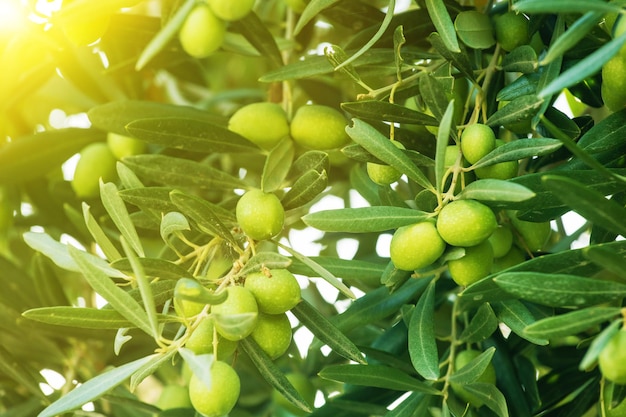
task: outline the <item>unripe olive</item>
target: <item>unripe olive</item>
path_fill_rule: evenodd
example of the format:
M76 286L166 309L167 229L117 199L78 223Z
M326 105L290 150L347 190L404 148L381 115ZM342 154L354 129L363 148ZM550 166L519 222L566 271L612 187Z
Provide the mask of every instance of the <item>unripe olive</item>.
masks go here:
M289 319L285 313L279 314L268 314L260 313L258 323L250 335L259 346L270 358L275 359L283 355L289 347L291 343L292 335L291 325Z
M260 311L269 314L278 314L283 313L291 309L297 305L301 298L301 291L299 283L293 274L285 269L273 269L266 272L255 272L247 275L244 285L255 297Z
M469 163L473 164L496 148L495 140L496 140L493 130L487 125L476 123L468 126L464 129L461 135L461 141L460 145L464 157Z
M114 181L117 179L116 165L117 161L107 144L102 142L89 144L81 151L79 160L78 160L71 185L75 192L77 197L82 198L95 198L99 196L99 181L101 178L104 183Z
M185 299L180 299L176 298L174 302L177 314L182 317L189 318L193 317L201 313L206 305L207 304L200 303L193 301Z
M599 355L598 360L599 367L602 374L605 378L618 384L626 384L626 331L622 329L615 334L602 349Z
M214 330L215 328L213 319L207 316L202 319L187 341L185 347L191 350L196 354L214 354ZM238 342L226 339L218 334L216 343L217 343L216 355L217 359L222 360L231 357L237 348Z
M144 141L127 136L122 135L111 132L109 132L107 136L107 143L116 159L121 159L127 156L131 156L145 153L147 149L147 145Z
M303 374L297 373L287 373L285 375L288 380L294 387L305 401L313 407L316 394L316 389L308 377ZM298 416L304 416L309 414L295 406L276 390L272 391L272 398L274 403L287 410L292 414Z
M207 0L210 7L217 17L226 21L235 21L241 19L251 12L255 2L255 0Z
M425 221L415 224L401 227L396 230L391 240L390 247L390 258L396 268L404 270L410 271L426 267L434 263L443 253L446 246L433 223L429 221Z
M551 227L549 222L531 222L518 219L514 213L509 213L509 217L512 225L519 234L523 242L519 245L527 248L532 252L537 252L542 250L547 243L551 233Z
M489 241L485 241L475 246L465 248L465 255L458 259L448 260L448 267L451 278L459 285L466 287L483 278L491 273L493 261L493 250Z
M618 111L626 105L626 77L623 76L626 74L626 58L619 54L618 54L605 63L602 69L602 77L601 94L605 105L612 111Z
M275 103L265 102L259 102L246 105L237 110L231 117L228 125L228 129L240 135L264 149L268 150L274 147L283 138L289 134L290 130L286 114L282 107Z
M399 180L402 175L398 170L388 165L374 163L369 161L366 165L366 169L369 177L374 183L385 186L385 185L389 185ZM404 145L400 142L393 140L390 141L398 148L401 149L405 149Z
M516 246L512 246L510 250L504 256L494 259L491 271L493 273L499 272L519 264L526 260L524 252Z
M442 208L437 219L437 229L443 240L452 245L467 247L476 245L486 240L493 232L497 226L497 221L493 212L490 208L479 202L474 200L456 200L449 203Z
M271 193L266 193L258 189L254 189L245 193L239 200L236 206L236 216L238 224L246 235L255 240L264 240L272 238L282 231L284 223L284 209L280 201L277 196Z
M218 316L215 321L215 326L219 334L225 338L232 341L238 341L248 336L255 327L258 320L258 307L255 299L251 292L242 286L231 286L226 289L228 294L227 298L224 302L211 306L211 313L215 315L225 316L225 318L235 315L246 314L255 315L254 319L240 323L234 326L227 326Z
M226 363L221 361L214 361L210 369L211 379L211 385L207 387L194 373L189 384L189 397L194 408L205 417L221 417L228 414L234 407L237 402L240 392L241 386L239 377L234 369Z
M163 387L163 389L155 405L162 410L166 410L178 408L188 408L192 407L188 388L180 385L170 384Z
M463 400L477 408L481 407L483 405L483 401L472 394L461 384L451 383L451 386L454 392ZM469 349L459 352L455 358L454 367L456 373L482 353L479 350ZM484 383L495 384L496 380L495 368L491 362L475 382Z
M306 7L308 1L302 0L284 0L285 2L294 12L298 13L302 13Z
M198 3L191 11L185 20L179 32L179 38L182 48L191 56L197 58L203 58L210 55L219 49L223 42L226 31L226 26L225 22L217 17L206 3Z
M475 169L474 171L477 177L483 179L496 179L505 180L513 178L518 175L519 165L519 161L515 160L513 161L507 161L488 166ZM496 138L496 148L503 145L505 142Z
M324 105L306 105L299 108L296 112L291 122L290 131L293 140L300 145L306 148L317 150L328 150L338 148L347 144L350 139L345 130L346 126L346 120L342 113L335 109Z
M489 237L488 240L491 245L493 250L494 258L499 258L507 254L510 250L512 246L513 242L513 234L511 230L508 226L503 225L499 225Z
M519 14L511 11L503 14L495 18L495 28L496 38L501 47L506 51L510 51L519 46L527 44L530 38L529 27L529 21L523 14L519 13Z

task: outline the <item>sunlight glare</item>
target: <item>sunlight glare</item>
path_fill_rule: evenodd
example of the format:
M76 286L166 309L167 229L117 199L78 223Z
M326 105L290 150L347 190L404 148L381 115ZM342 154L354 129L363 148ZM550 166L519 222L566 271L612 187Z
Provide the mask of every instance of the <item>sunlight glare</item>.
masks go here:
M2 37L14 34L23 29L26 18L26 9L23 3L19 0L0 0L0 35Z

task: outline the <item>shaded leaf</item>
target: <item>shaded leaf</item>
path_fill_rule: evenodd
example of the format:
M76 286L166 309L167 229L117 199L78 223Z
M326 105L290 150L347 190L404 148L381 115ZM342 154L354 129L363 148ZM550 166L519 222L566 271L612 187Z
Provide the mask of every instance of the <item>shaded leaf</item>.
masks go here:
M328 182L328 176L327 171L324 170L320 172L314 169L310 169L298 178L286 194L282 197L281 202L285 210L288 210L300 207L312 201L326 189Z
M439 378L439 360L435 334L434 307L435 287L436 281L432 280L418 301L411 315L411 319L409 324L408 341L409 354L413 365L418 374L428 380L435 380Z
M426 7L433 23L444 44L448 50L454 53L457 53L461 51L457 40L455 28L447 9L443 0L425 0Z
M515 161L536 156L542 156L554 152L563 146L562 142L556 139L542 138L530 138L528 139L512 141L497 147L474 164L472 166L473 169L489 166L499 163L509 161Z
M459 338L459 340L465 343L474 343L481 342L492 334L498 327L499 322L492 308L489 303L484 303L477 311L472 318L468 326L464 329Z
M93 329L109 329L116 330L120 328L131 328L137 326L127 319L118 312L112 309L104 309L58 306L53 307L46 307L36 308L25 311L22 315L29 319L48 324ZM179 318L175 316L157 315L158 323L178 322Z
M532 337L548 339L560 338L566 336L573 335L587 330L591 327L612 319L618 316L620 312L619 307L591 307L551 317L545 318L535 322L524 329L524 333Z

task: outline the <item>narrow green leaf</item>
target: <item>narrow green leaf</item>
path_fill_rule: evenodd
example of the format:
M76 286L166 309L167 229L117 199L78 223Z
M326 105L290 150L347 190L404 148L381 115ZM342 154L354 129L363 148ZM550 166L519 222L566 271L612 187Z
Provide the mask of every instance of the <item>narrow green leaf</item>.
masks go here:
M123 200L144 210L152 210L163 213L174 211L176 211L176 207L169 198L169 194L173 189L169 187L143 187L141 188L120 190L118 193Z
M532 118L543 104L544 100L532 94L529 95L521 96L512 100L512 101L492 114L487 121L488 126L493 126L504 125L504 126Z
M170 193L170 200L180 209L182 213L190 217L197 225L200 230L213 236L220 237L233 245L237 246L238 244L228 228L223 224L219 218L214 212L211 204L199 197L191 194L187 194L181 191L175 190Z
M588 220L606 229L617 233L626 236L626 210L623 206L612 200L608 199L602 194L571 179L563 176L549 175L542 176L542 182L546 187L554 192L556 196L575 211Z
M407 155L391 143L392 142L373 127L365 122L358 119L352 119L352 126L346 127L346 132L355 142L364 147L367 151L387 164L396 168L418 184L427 189L434 190L433 186L425 175L410 159Z
M126 125L126 130L134 137L152 143L171 148L203 153L225 152L236 153L257 153L261 150L254 144L237 134L223 127L205 120L201 120L169 117L159 117L157 118L146 118L133 121Z
M597 364L597 360L602 350L608 342L620 329L623 325L623 319L617 319L607 326L594 338L579 365L579 369L582 371L588 371Z
M105 183L100 182L100 195L104 206L112 220L135 253L143 257L145 254L138 234L128 212L124 202L119 195L117 187L114 183Z
M146 313L139 303L124 290L116 285L104 272L91 263L91 258L84 252L70 246L69 253L83 273L84 277L93 289L106 300L113 308L146 333L151 335L152 333L150 322Z
M138 258L139 262L140 262L145 273L149 276L163 280L177 280L182 277L190 275L188 271L169 260L158 258ZM124 272L132 272L132 268L129 259L123 258L111 263L111 267Z
M173 357L178 352L174 348L165 352L153 356L151 360L138 370L132 374L130 381L129 387L131 392L135 392L137 387L144 379L153 374L162 366L167 366L168 362L171 362Z
M470 80L474 80L475 76L472 69L472 65L467 54L462 52L453 52L448 49L446 44L442 37L439 33L433 32L428 36L428 40L436 51L445 59L450 62L465 76Z
M398 369L382 365L339 364L325 367L319 374L322 378L354 385L361 385L401 391L414 391L421 392L432 395L440 395L441 392L429 384L412 377Z
M186 0L174 15L146 46L140 55L135 66L135 70L139 71L144 68L146 64L158 54L162 50L167 46L171 39L175 37L186 18L196 4L196 0Z
M626 279L626 258L619 254L604 248L591 246L583 249L586 257L598 265L610 271L623 279Z
M287 269L292 263L292 259L277 253L266 251L258 252L248 260L244 266L235 276L243 276L252 272L259 271L264 268L273 269Z
M508 417L509 415L505 397L495 385L486 383L475 382L475 383L464 385L464 388L471 394L482 401L486 407L494 411L497 416L502 417Z
M444 0L425 0L426 7L433 23L448 50L454 53L458 53L461 52L456 35L456 31L454 25L443 1Z
M538 66L537 59L537 55L534 49L529 45L523 45L514 49L506 55L502 62L501 66L504 71L511 72L532 73L536 71Z
M174 291L174 298L196 302L200 304L209 304L214 305L219 304L225 301L227 297L227 291L222 291L215 293L205 287L196 280L191 278L180 278L176 283Z
M491 336L495 330L497 330L499 322L490 304L485 302L477 311L472 318L468 326L464 329L459 338L459 340L465 343L475 343L480 342Z
M178 349L178 352L184 360L191 370L193 374L197 376L206 386L211 386L213 382L211 373L210 371L215 359L214 354L195 354L192 350L183 347Z
M357 233L380 232L398 228L402 226L413 224L428 218L428 213L412 209L399 207L381 206L372 206L374 207L349 208L330 210L326 210L310 213L302 217L302 220L309 226L328 232L346 232Z
M494 303L493 306L496 311L498 319L512 330L514 333L536 345L546 345L549 343L548 339L536 337L526 334L524 330L530 325L536 321L536 319L530 311L520 300L510 299Z
M99 245L107 259L111 262L113 262L121 258L122 256L105 233L99 224L90 212L90 206L84 202L82 204L83 215L86 226L97 244Z
M16 138L17 139L3 145L0 149L0 183L7 184L14 184L29 181L46 175L52 170L60 167L62 163L90 143L103 139L103 133L94 129L69 128L42 132L33 135Z
M324 10L332 6L340 0L313 0L308 3L306 7L302 13L294 29L294 35L296 35L312 20L316 17Z
M380 282L380 278L384 271L386 263L350 259L350 260L333 257L309 257L314 261L322 266L336 276L341 277L345 280L355 280L363 283L370 284L377 287ZM304 264L296 260L292 264L289 268L292 273L308 276L316 276L315 272Z
M291 139L287 139L280 142L269 154L266 159L261 178L262 190L266 192L272 192L278 190L281 186L291 168L292 161L295 154L295 147L293 142Z
M473 169L489 166L502 162L515 161L522 159L546 155L556 151L564 145L559 139L541 138L528 138L530 139L516 140L509 142L497 147L474 164L472 166Z
M76 409L100 396L116 386L121 384L133 374L152 360L157 355L150 355L125 364L107 371L83 383L53 403L41 412L37 417L53 417Z
M592 307L574 311L543 319L535 322L524 329L524 333L532 337L551 339L559 338L576 334L585 331L594 326L617 317L620 313L619 307Z
M231 190L237 188L247 189L248 185L238 178L203 163L185 159L156 154L145 154L126 157L123 162L139 176L164 185L184 188L199 187L205 189L222 189Z
M281 202L285 210L289 210L304 206L306 204L312 201L322 193L326 188L328 184L328 175L326 169L320 172L313 169L311 169L299 177L293 184L287 193L282 197Z
M69 252L69 246L56 241L52 237L45 233L31 232L30 231L23 234L24 242L30 247L36 251L40 252L52 260L58 266L63 269L76 272L81 272L81 270ZM102 271L108 276L116 278L126 278L124 274L113 268L103 259L85 252L85 256L89 258L91 265Z
M394 15L395 7L395 0L388 0L387 10L384 18L378 30L370 39L367 43L348 59L335 68L337 70L349 65L365 53L376 44L376 43L383 35L389 26L391 22Z
M173 211L165 214L161 219L160 232L161 237L164 242L169 242L169 237L177 232L186 231L190 230L189 222L188 222L186 217L180 212Z
M435 332L434 309L435 287L436 281L432 280L425 291L420 298L412 312L411 319L409 324L408 341L409 354L413 365L418 374L428 380L437 380L440 374L439 369L439 360Z
M306 327L322 342L327 345L336 353L349 360L363 364L367 364L361 352L351 340L333 324L324 317L321 313L305 300L303 300L291 310L298 320Z
M272 34L254 11L249 13L243 18L237 21L231 23L234 29L242 34L255 48L261 56L268 58L273 67L282 67L283 63L281 52Z
M372 100L363 100L354 102L345 102L341 104L342 109L357 117L368 119L381 120L396 123L414 124L430 126L438 126L438 120L427 114L408 108L404 106L386 101Z
M122 235L121 240L123 249L132 268L135 280L140 293L142 302L152 331L152 336L155 340L159 340L158 321L156 307L150 284L141 264L133 250L128 243L126 239Z
M457 370L450 376L449 381L454 383L466 385L477 381L482 375L489 365L495 352L495 347L491 346L480 354L480 355L473 359L461 368Z
M532 198L536 195L533 191L522 185L504 180L490 179L482 179L468 184L459 195L459 198L468 199L472 199L484 201L501 202L519 202L528 200Z
M81 308L77 307L57 306L53 307L44 307L31 309L24 312L23 317L43 323L55 325L92 329L107 329L116 330L120 328L132 328L137 326L115 310L111 309ZM175 316L157 315L157 319L159 323L179 322L179 319Z
M289 247L278 242L278 246L290 253L295 258L309 267L322 278L346 296L352 299L356 298L355 294L347 286L331 273L323 267L311 259L303 255Z
M613 39L580 61L575 65L562 73L537 93L538 98L543 99L548 98L564 89L569 87L600 71L603 65L610 59L617 54L626 41L626 32L618 37Z
M256 343L250 338L245 338L239 342L240 345L252 361L263 377L268 382L291 403L307 413L312 413L311 405L307 403L278 367Z
M568 27L567 31L557 38L550 46L547 52L540 62L540 65L546 65L557 57L562 56L569 50L575 46L586 36L588 32L592 30L604 16L606 12L598 11L592 11L584 13L584 15L575 21L572 25Z
M580 307L604 303L608 301L626 297L626 285L614 282L565 274L557 274L534 272L504 272L493 279L495 283L509 293L519 298L540 304L555 307Z
M533 0L520 0L513 5L513 10L525 13L561 13L565 14L576 13L584 13L592 11L596 11L605 13L610 12L614 12L619 13L622 7L616 4L612 4L599 0L571 0L566 3L557 1Z
M454 100L451 100L441 120L437 133L436 155L435 160L435 164L436 186L438 194L441 194L443 186L443 177L446 170L445 163L445 152L450 139L450 135L452 126L452 119L454 111Z
M119 160L116 164L116 168L121 185L121 189L135 189L144 188L143 184L132 170L122 163Z

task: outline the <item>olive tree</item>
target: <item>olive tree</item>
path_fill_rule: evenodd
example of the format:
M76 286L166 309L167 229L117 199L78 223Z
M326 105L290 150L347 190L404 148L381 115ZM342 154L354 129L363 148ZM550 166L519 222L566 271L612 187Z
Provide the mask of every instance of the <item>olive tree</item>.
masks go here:
M42 2L5 0L0 38L2 64L0 146L0 416L347 416L441 416L584 417L626 415L626 340L623 301L626 296L626 40L623 1L585 0L127 0Z

